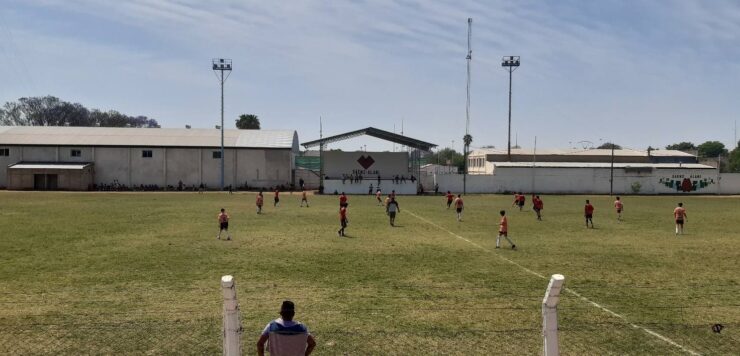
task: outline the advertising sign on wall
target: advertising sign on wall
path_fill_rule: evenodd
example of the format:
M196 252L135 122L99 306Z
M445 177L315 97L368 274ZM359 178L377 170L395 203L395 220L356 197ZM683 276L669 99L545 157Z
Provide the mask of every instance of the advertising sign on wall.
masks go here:
M388 178L398 175L409 176L408 161L408 154L405 152L364 152L324 151L324 172L327 177L336 179L340 178L344 175L361 175L365 177L375 177L379 175L383 178Z

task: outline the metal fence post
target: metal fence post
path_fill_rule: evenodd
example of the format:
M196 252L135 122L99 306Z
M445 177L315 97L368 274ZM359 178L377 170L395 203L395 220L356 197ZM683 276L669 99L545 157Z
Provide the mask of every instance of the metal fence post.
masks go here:
M544 345L543 352L543 356L559 356L558 330L557 307L558 304L560 292L563 287L565 277L559 273L552 276L542 303L543 327L543 341Z
M239 305L237 300L234 280L232 275L227 275L221 277L221 284L224 302L223 309L223 356L241 356L241 344L240 337L243 329L240 322L239 309Z

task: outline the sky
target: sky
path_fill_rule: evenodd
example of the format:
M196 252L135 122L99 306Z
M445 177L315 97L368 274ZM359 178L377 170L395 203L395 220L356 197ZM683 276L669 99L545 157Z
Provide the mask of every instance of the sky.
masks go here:
M512 145L548 148L562 148L613 142L631 148L663 147L674 142L716 140L735 148L735 124L740 116L740 2L733 0L689 1L685 0L513 1L484 0L478 1L381 0L363 1L248 1L148 0L108 1L69 0L0 0L0 104L23 97L51 95L92 108L153 117L164 127L214 127L220 120L220 85L210 66L212 58L232 58L234 69L225 84L225 127L234 128L234 120L242 113L258 114L263 129L296 129L302 142L318 139L320 117L325 137L370 126L399 133L460 151L466 130L466 82L467 18L473 18L469 133L473 136L472 148L491 145L501 149L507 146L508 95L509 75L501 66L501 56L521 55L521 66L513 73L512 120ZM344 149L393 150L392 144L370 138L356 138L331 147Z

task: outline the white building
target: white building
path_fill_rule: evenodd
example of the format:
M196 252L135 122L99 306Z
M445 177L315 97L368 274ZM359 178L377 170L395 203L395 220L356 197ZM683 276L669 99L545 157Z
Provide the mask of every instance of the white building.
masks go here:
M220 187L220 129L206 129L121 128L0 126L0 187L15 189L65 189L76 190L85 185L118 183L126 186L155 185L159 187L171 186L177 187L181 181L186 186L205 184L209 188ZM299 151L297 132L291 130L224 130L225 185L259 187L287 185L293 182L294 157ZM78 171L90 171L89 181L86 174Z

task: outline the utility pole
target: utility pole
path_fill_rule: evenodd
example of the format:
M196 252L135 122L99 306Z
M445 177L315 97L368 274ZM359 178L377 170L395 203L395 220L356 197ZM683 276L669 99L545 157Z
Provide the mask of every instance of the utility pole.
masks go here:
M324 184L324 162L323 153L324 151L323 132L322 118L320 115L320 143L319 148L320 170L319 174L320 180L320 188L319 190L320 194L323 194Z
M466 58L467 62L467 88L466 111L466 122L465 135L463 139L464 145L464 161L463 184L463 194L466 194L466 181L468 170L468 161L469 147L473 137L469 134L470 112L470 88L472 51L471 45L472 33L472 18L468 18L468 35L467 39L468 51Z
M506 56L502 58L502 65L509 73L509 99L508 122L508 139L507 158L510 163L511 161L511 119L512 97L512 77L513 71L519 67L520 63L520 56Z
M614 167L614 153L615 145L612 141L611 146L611 158L610 177L610 196L614 195L613 194L613 187Z
M221 133L220 168L221 173L220 182L221 191L223 191L225 187L225 173L224 160L225 156L224 149L224 84L231 72L232 68L232 60L220 58L212 60L212 68L214 72L219 71L220 73L220 79L217 73L216 75L220 82L221 90L221 126L220 124ZM224 72L228 73L225 76Z

